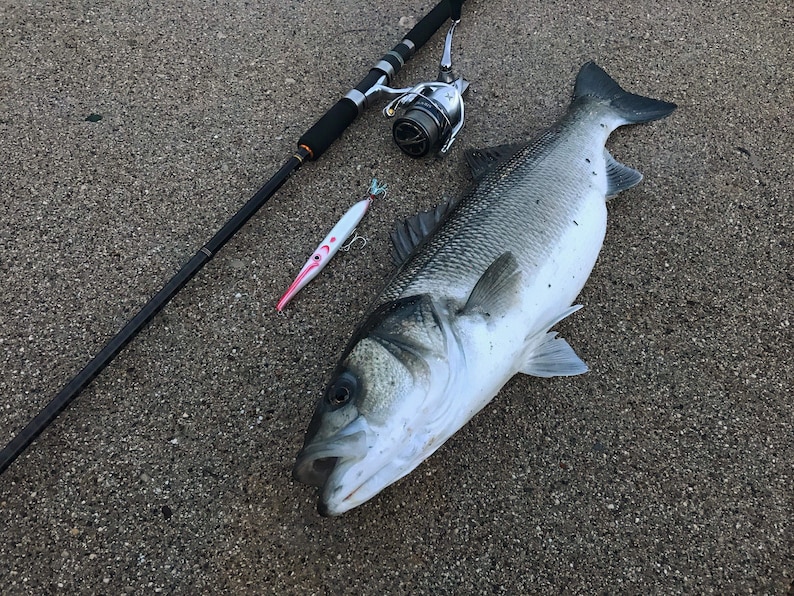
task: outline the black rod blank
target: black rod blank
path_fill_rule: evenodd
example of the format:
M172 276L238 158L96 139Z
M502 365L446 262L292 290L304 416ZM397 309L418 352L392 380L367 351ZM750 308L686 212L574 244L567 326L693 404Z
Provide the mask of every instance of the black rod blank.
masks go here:
M122 350L206 264L281 186L301 164L308 153L302 149L291 157L269 181L183 266L105 346L7 445L0 453L0 474L4 471L55 419L112 361Z

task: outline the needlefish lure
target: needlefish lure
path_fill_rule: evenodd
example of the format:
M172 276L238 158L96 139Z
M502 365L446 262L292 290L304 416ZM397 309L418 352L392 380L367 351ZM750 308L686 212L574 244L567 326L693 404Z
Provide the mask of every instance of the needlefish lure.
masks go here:
M355 231L356 227L366 213L375 197L384 197L387 189L387 184L379 184L377 179L373 179L369 188L368 196L352 206L335 225L319 245L304 265L293 282L278 302L276 308L280 313L297 293L313 279L314 279L337 252L341 249L345 249L345 242Z

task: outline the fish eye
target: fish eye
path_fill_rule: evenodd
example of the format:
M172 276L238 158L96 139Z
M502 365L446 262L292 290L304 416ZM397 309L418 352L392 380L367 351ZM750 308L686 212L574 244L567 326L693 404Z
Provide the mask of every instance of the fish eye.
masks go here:
M344 372L338 376L328 388L326 394L326 400L332 407L339 407L348 403L358 387L358 383L356 378L351 372Z

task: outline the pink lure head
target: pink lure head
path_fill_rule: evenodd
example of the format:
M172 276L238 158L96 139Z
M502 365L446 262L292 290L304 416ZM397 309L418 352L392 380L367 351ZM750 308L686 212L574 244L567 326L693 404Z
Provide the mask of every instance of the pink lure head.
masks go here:
M276 308L280 313L283 309L300 290L319 274L322 269L336 251L332 249L333 244L339 240L335 237L331 237L328 243L321 244L305 264L295 279L278 302Z

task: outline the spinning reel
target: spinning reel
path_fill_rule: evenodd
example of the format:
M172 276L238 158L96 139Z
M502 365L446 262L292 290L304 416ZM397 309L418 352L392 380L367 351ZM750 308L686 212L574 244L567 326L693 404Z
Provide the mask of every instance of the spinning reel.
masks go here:
M384 117L391 118L402 112L394 122L392 131L394 141L403 152L412 157L417 158L423 157L431 153L446 154L464 124L464 107L463 96L470 84L462 77L456 77L452 69L451 51L453 35L456 26L460 21L461 2L451 2L452 12L452 23L446 37L437 80L420 83L410 88L396 89L381 85L377 91L388 97L394 97L383 110Z

